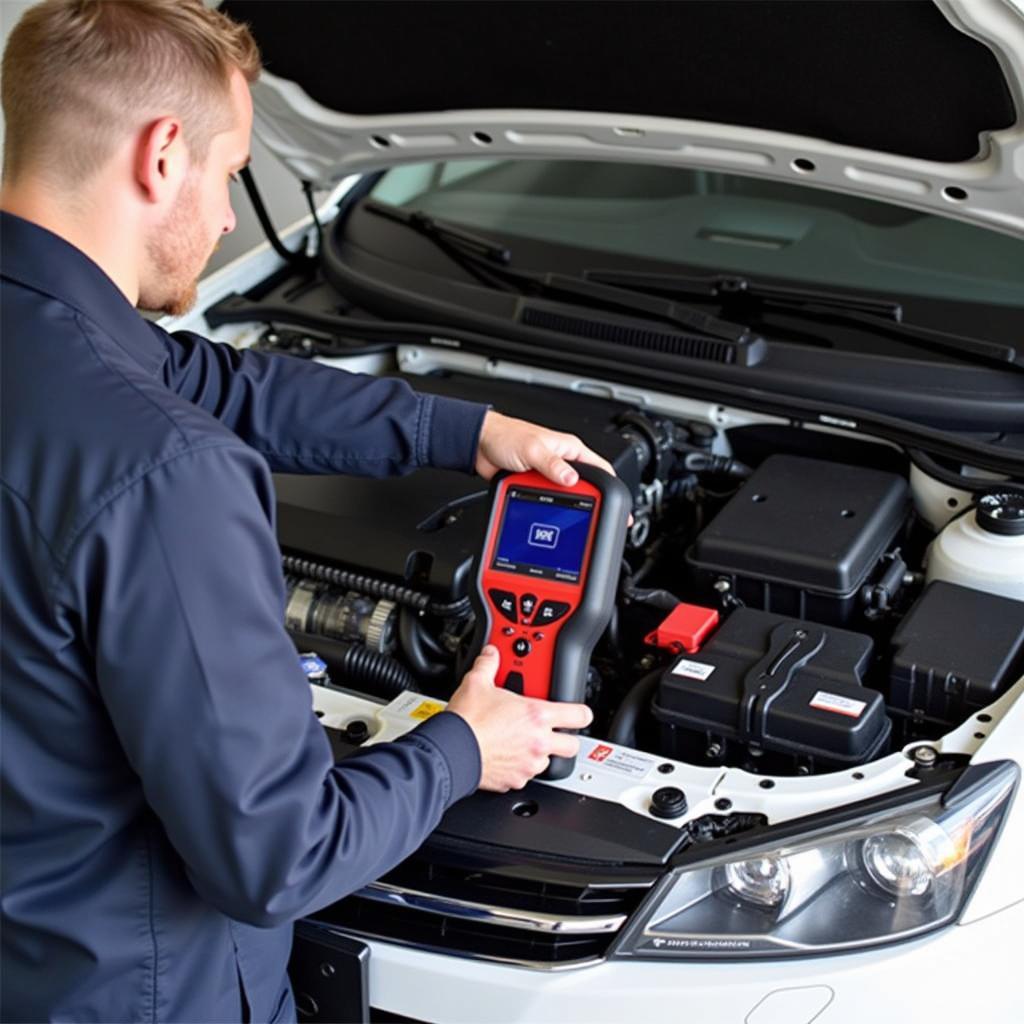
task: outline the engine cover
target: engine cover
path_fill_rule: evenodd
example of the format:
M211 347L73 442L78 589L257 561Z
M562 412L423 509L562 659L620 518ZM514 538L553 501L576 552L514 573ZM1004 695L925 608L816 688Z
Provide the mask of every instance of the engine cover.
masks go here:
M480 478L451 471L429 470L398 478L381 480L346 476L276 475L278 538L283 550L331 562L371 575L411 584L440 601L455 601L469 594L471 561L483 533L487 514L486 485ZM634 446L619 434L614 421L631 407L626 404L512 381L484 380L466 375L416 377L410 381L417 390L452 397L489 403L498 411L578 435L586 444L609 460L632 491L640 482Z
M847 624L857 609L859 590L870 578L910 511L907 481L893 473L782 454L769 456L700 535L686 557L702 597L713 600L715 582L727 581L731 592L745 605L804 619Z

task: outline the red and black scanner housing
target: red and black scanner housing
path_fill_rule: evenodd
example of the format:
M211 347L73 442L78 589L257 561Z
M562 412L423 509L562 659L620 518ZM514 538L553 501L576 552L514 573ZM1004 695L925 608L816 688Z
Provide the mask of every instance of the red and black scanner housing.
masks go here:
M572 488L555 484L536 472L497 475L492 483L492 503L485 536L474 570L475 585L472 598L477 621L471 652L475 656L487 642L496 646L501 657L496 684L530 697L571 702L583 701L591 653L613 612L631 502L630 490L615 477L589 464L573 463L581 478ZM571 762L552 766L545 778L561 778L571 770Z

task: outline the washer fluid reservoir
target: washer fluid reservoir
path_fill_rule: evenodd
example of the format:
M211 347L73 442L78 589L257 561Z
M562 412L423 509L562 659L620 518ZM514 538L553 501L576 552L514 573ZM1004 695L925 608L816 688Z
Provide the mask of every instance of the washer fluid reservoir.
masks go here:
M940 533L929 548L926 575L928 581L941 580L1024 601L1024 495L1009 492L987 493L979 499L976 509L954 519Z

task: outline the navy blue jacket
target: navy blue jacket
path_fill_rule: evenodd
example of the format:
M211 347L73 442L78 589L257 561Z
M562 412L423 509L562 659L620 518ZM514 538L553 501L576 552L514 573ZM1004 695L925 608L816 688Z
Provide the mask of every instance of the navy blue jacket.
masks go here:
M476 789L480 754L468 724L452 713L439 714L406 737L335 766L293 646L283 628L285 594L275 534L271 471L389 475L426 465L471 469L484 407L417 394L401 382L345 373L295 359L239 352L189 334L171 335L142 319L107 276L79 250L37 225L2 215L2 468L2 1017L6 1020L239 1021L285 1020L295 1013L285 973L293 920L364 885L416 849L450 804Z

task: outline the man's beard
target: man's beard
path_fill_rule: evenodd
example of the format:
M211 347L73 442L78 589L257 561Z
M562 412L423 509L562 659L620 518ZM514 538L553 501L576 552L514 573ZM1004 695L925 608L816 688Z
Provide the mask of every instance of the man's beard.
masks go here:
M173 208L146 244L147 265L146 269L149 280L140 283L139 306L144 309L176 316L182 315L192 308L196 301L198 280L214 248L202 233L197 183L190 177L183 184Z

